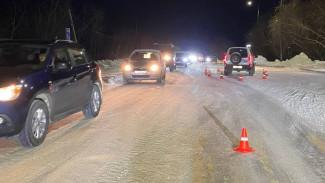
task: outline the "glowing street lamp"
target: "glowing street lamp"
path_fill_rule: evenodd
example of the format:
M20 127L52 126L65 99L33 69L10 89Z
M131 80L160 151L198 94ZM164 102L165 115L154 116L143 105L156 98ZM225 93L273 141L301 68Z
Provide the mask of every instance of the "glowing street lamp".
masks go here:
M253 2L251 1L247 1L247 5L250 6L252 6Z

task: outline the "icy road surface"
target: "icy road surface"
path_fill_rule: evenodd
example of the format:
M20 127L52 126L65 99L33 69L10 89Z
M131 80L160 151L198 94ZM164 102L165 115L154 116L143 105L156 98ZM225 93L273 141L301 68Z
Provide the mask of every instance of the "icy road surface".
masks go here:
M104 101L100 115L94 119L83 119L82 113L78 113L50 126L50 132L42 146L30 149L21 148L16 141L0 139L0 182L151 182L285 182L325 182L325 144L324 140L325 126L324 116L325 94L325 74L274 68L266 68L269 74L267 80L262 80L261 67L253 78L242 72L244 82L238 82L239 72L220 80L216 74L217 65L209 64L197 64L184 68L178 68L176 72L168 73L165 85L148 82L138 82L126 85L116 84L105 84ZM242 154L232 150L238 146L242 127L247 129L250 146L254 149L254 153ZM204 74L204 67L211 69L214 78L207 78Z

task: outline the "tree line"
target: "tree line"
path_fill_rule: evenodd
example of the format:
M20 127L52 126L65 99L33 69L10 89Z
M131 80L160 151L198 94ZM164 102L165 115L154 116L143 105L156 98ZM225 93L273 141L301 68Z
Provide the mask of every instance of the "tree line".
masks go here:
M1 11L0 12L0 39L41 39L45 40L58 39L65 39L65 28L72 28L69 16L69 8L71 11L76 32L78 43L83 44L90 53L94 59L99 59L127 57L131 51L137 47L143 47L147 45L152 45L153 41L150 36L145 36L134 29L118 30L110 31L108 23L106 20L105 10L95 5L91 2L83 1L83 3L76 6L71 0L35 0L31 1L27 0L12 0L4 2L0 2ZM73 39L73 34L71 29L71 39Z
M302 52L308 55L310 59L319 60L325 60L325 0L289 0L284 2L278 6L273 13L269 13L262 16L259 21L250 31L247 35L247 39L251 42L256 53L260 55L263 55L269 59L279 59L282 51L283 59L288 59Z

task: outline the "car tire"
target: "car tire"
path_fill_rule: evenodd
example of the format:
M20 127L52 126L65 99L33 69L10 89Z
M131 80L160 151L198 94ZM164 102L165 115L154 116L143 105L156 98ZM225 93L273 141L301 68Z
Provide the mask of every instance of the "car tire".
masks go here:
M255 72L255 66L253 66L249 71L249 76L253 76Z
M242 58L241 54L237 52L235 52L231 54L230 57L230 61L235 65L239 64L241 62Z
M99 114L101 105L102 103L102 98L98 86L94 85L89 101L87 108L82 111L85 118L93 118L97 116Z
M128 84L129 83L128 79L127 79L123 77L123 84Z
M224 69L224 75L227 76L231 75L232 74L232 70L225 68Z
M18 140L21 145L25 147L34 147L40 145L44 140L46 136L48 131L49 119L49 113L47 105L42 101L38 100L36 100L32 102L32 103L27 116L25 124L22 130L19 134L18 136Z

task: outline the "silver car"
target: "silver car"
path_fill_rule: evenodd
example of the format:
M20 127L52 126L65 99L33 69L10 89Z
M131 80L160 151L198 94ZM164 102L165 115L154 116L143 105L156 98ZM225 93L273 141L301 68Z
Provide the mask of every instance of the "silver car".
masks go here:
M230 47L227 52L224 56L223 61L224 59L224 73L226 76L233 73L231 72L234 70L238 72L243 71L247 71L249 72L249 76L253 76L255 72L255 61L254 56L250 48L244 47Z
M129 83L130 81L137 80L157 80L158 83L163 83L165 82L166 70L166 65L162 58L161 52L159 50L147 49L138 49L133 51L129 58L127 62L123 64L122 68L123 72L123 82L125 83Z

